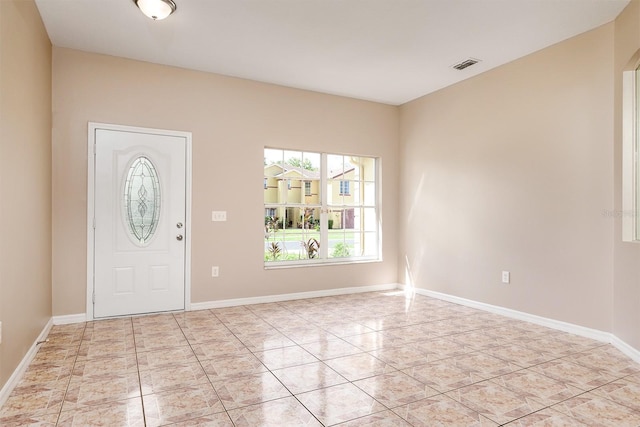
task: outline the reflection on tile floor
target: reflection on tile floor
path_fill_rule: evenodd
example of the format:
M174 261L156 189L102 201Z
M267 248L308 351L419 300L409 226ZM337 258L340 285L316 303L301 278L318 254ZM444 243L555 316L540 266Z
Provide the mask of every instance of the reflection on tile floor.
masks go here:
M0 411L0 426L231 426L490 426L591 426L640 427L640 365L607 344L423 296L406 296L401 292L377 292L178 313L172 313L54 326L23 377Z

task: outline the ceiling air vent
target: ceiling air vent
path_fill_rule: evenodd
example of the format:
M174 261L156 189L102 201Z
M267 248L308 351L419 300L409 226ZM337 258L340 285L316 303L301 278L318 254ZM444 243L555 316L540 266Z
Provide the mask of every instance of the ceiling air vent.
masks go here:
M451 66L455 69L458 70L463 70L473 65L477 64L481 60L470 58Z

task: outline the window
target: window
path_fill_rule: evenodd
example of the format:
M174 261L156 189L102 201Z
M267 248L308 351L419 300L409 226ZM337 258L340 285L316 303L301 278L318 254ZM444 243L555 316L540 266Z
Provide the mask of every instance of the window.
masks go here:
M640 200L640 146L640 51L638 51L629 62L623 75L623 133L622 156L622 209L618 211L604 211L603 215L621 219L622 227L622 240L628 242L640 242Z
M264 256L265 266L299 265L376 260L380 257L380 235L378 193L378 159L372 157L296 151L271 148L264 148L264 179L271 183L264 191L264 211L274 215L265 215L265 231Z
M264 178L264 189L267 189L268 187L268 179L266 178Z
M347 195L347 197L350 193L349 188L349 181L340 181L340 195Z
M158 176L155 168L152 162L146 156L142 156L137 158L129 168L127 175L123 194L124 198L125 222L128 226L130 237L135 242L141 246L148 246L148 245L156 230L159 221L160 209L160 185Z

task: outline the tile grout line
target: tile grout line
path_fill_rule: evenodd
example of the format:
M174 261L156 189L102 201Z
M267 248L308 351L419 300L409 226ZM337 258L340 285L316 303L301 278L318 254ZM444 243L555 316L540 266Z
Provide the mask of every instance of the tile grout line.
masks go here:
M354 382L374 377L378 375L371 374L373 375L361 378L359 378L356 380L350 380L346 378L347 382L361 391L371 398L376 402L383 406L386 409L360 417L361 418L379 413L388 410L392 411L395 414L399 416L393 409L404 405L398 405L397 407L391 408L379 401L373 396L372 396L364 390L357 386ZM373 349L375 350L363 351L355 354L367 354L385 364L391 366L394 370L394 372L401 372L403 371L392 364L388 363L372 354L371 353L381 349ZM376 333L380 333L384 335L385 332L382 330L378 330L370 328L360 322L356 320L351 320L354 322L361 325L366 328L371 329L371 332ZM440 337L451 336L456 335L472 331L475 331L483 329L482 327L479 327L468 331L464 331L459 333L446 334ZM315 414L310 410L299 400L295 394L294 394L280 381L283 386L285 386L290 393L315 417ZM332 333L323 327L322 323L316 322L310 322L316 325L323 330L328 333ZM413 324L408 327L411 327L416 325L432 323L430 322L418 322L420 323ZM344 338L347 338L335 335L338 339L349 344ZM433 396L440 396L445 395L445 392L441 392L437 390L439 393ZM324 364L324 360L319 359L320 363L322 363L330 369L333 369L325 363ZM458 318L454 316L452 316L439 320L444 320ZM479 381L474 384L498 377L493 377ZM476 350L470 353L481 353L481 350L474 349ZM395 328L390 328L391 330L396 329L400 329L404 327L397 327ZM405 422L409 423L409 421L400 416ZM427 384L421 382L422 381L416 380L423 384L423 385L428 386ZM344 356L338 356L335 358L346 357ZM300 344L296 345L304 349ZM280 331L276 328L277 330L285 335L285 333ZM469 384L462 387L465 387L472 384ZM449 396L444 396L450 399L451 399ZM263 317L258 316L263 320ZM467 314L471 316L471 313ZM360 347L359 350L363 350ZM272 327L271 324L267 321ZM522 368L521 370L526 368ZM472 410L471 408L468 409ZM438 320L433 320L436 321ZM384 374L379 374L382 375Z
M84 326L82 329L82 333L74 359L71 369L69 380L66 387L58 414L55 425L57 426L60 422L60 418L63 411L64 405L66 398L67 394L69 391L70 384L73 378L74 373L76 364L79 357L80 350L82 345L87 328L88 322L84 322Z
M325 360L331 360L346 356L337 356L333 358L326 359L322 359L312 354L316 359L326 367L331 370L335 372L347 381L344 383L335 385L324 388L328 388L345 384L349 384L355 387L364 393L378 403L384 408L379 411L372 413L345 422L347 422L363 418L383 412L387 411L389 410L393 412L392 409L382 403L368 393L364 390L363 390L353 382L376 376L377 375L373 375L370 377L361 378L354 381L350 380L339 373L325 363ZM272 371L272 373L289 392L320 424L324 426L321 420L300 400L296 394L294 394ZM317 323L315 323L319 328L328 333L335 336L339 340L347 344L354 345L343 339L347 337L342 337L334 334L321 326ZM369 352L363 350L356 346L354 347L361 351L354 354L369 354ZM296 345L305 350L303 346L287 336L288 339L290 339L297 344ZM286 336L286 333L282 331L276 327L273 327L279 332ZM372 355L371 356L384 363L387 364L387 363L376 357ZM297 315L305 320L308 320L301 315L295 314ZM400 370L394 367L395 372L401 372ZM315 390L310 390L303 393L297 393L302 394L310 392ZM372 330L372 332L377 332L379 331ZM320 391L321 388L315 389ZM267 321L272 327L273 325ZM355 323L361 324L359 321ZM305 364L300 365L295 366L301 366ZM343 424L341 422L337 424ZM315 362L309 362L312 363L317 363ZM367 326L361 325L365 327Z
M230 421L234 426L236 425L229 413L229 411L221 398L219 393L209 375L206 371L200 359L194 350L192 344L187 337L185 333L183 328L178 324L195 357L204 373L215 394L223 408L225 413ZM218 318L218 317L212 310L208 309L207 311L223 325L233 336L237 338L233 332L229 329L227 325Z
M135 331L133 319L131 316L129 319L131 327L131 331L133 339L134 348L136 360L136 369L138 380L138 386L140 393L140 401L142 408L143 423L145 427L147 425L145 405L144 404L144 396L142 388L142 383L141 378L139 361L138 356L138 351Z
M291 395L304 409L308 411L310 415L319 422L321 426L325 426L315 414L301 402L298 398L272 371L263 361L258 358L260 362L267 370ZM292 339L290 338L284 333L267 320L249 308L250 313L251 312L278 332L294 343L294 345L289 347L299 347L303 349L302 346ZM233 335L237 339L242 342L246 349L253 355L257 358L255 355L256 352L249 349L227 325L218 318ZM288 311L306 321L306 319L297 313L296 313L291 310L287 309ZM306 364L317 363L315 362L310 362L308 363L304 363L300 365L290 366L289 367L301 366ZM278 400L283 398L273 399L267 401L273 401ZM247 406L253 406L266 402L262 402L257 404L251 405ZM323 363L322 361L316 358L318 362ZM263 351L269 351L268 349Z
M272 370L268 367L261 361L260 361L265 367L276 379L291 395L314 419L316 419L321 426L325 426L325 424L308 408L304 404L286 385L282 382L278 376L274 374ZM295 345L299 347L305 349L294 340L290 338L283 332L268 321L258 315L260 318L288 339L295 343ZM301 316L286 308L285 309L304 320L306 320ZM320 363L325 363L316 357ZM255 355L254 351L251 353ZM302 366L301 364L296 366ZM286 369L285 367L280 369ZM317 363L315 362L309 362L312 363Z

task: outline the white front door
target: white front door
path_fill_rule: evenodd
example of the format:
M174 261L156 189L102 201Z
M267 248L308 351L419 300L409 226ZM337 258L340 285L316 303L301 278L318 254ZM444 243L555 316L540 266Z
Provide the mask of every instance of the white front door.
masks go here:
M94 247L93 317L97 318L185 309L185 269L186 221L186 137L134 131L95 128Z

